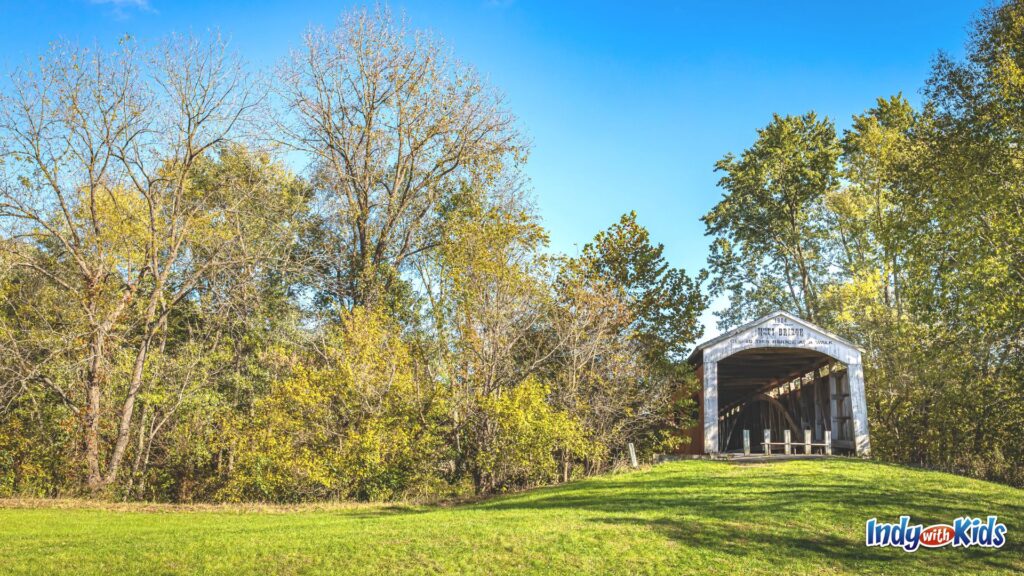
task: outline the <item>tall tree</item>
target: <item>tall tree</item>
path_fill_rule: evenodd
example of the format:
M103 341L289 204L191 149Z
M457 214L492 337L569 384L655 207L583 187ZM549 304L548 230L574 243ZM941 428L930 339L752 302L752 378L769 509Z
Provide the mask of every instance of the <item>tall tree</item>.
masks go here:
M713 294L730 293L730 308L721 315L722 325L731 326L745 319L769 313L775 309L787 309L811 321L819 321L819 291L829 274L830 256L825 242L828 232L821 217L824 197L839 185L838 161L841 149L833 123L811 112L801 116L774 116L772 122L759 131L757 141L738 158L731 154L716 163L715 169L725 173L718 184L727 191L722 200L703 218L708 235L714 237L709 260L714 277L711 286Z
M499 430L491 412L486 409L490 399L506 394L536 372L555 351L557 344L545 341L542 336L550 308L550 296L544 275L548 262L539 250L547 241L546 233L530 212L473 200L457 202L458 208L445 214L444 240L428 266L423 266L421 277L432 303L434 329L439 338L438 377L450 387L454 441L457 447L456 468L459 473L469 471L479 492L497 482L482 469L487 447L494 445Z
M707 303L700 287L706 274L702 271L693 279L682 269L671 267L663 256L664 246L651 243L649 232L637 222L637 215L631 211L585 246L579 257L565 260L554 285L558 305L552 323L557 339L554 398L558 404L586 425L594 440L607 451L621 454L632 441L644 452L660 451L662 441L672 435L662 436L672 415L674 398L685 397L692 380L683 354L702 334L699 318ZM595 453L587 460L589 471L600 470L604 453ZM571 462L563 462L563 476L568 479Z
M914 187L918 161L922 147L915 135L921 128L921 117L901 94L890 98L879 98L874 108L853 117L853 125L845 134L843 140L842 175L847 184L826 197L830 225L839 239L837 265L842 267L845 276L850 277L865 269L877 271L881 302L901 315L905 280L903 248L908 240L902 220L907 218L907 208L902 201Z
M873 437L873 452L904 461L924 460L906 454L924 443L909 440L927 435L917 415L931 408L927 405L939 397L927 393L923 380L934 378L931 372L923 370L933 339L933 331L916 319L914 291L908 276L908 248L915 240L907 222L918 217L920 206L906 201L921 181L920 168L925 156L919 135L928 121L900 95L878 99L875 106L853 117L851 128L844 134L841 164L844 185L826 196L825 222L830 231L829 240L835 253L835 279L822 290L821 305L827 312L825 322L832 330L852 338L865 348L865 376L871 384L868 397Z
M993 335L1019 336L1024 328L1024 156L1021 145L1024 134L1024 92L1024 2L1012 1L984 10L974 28L966 61L959 62L941 54L925 92L935 120L926 136L934 162L920 196L928 210L928 219L913 223L926 236L921 237L947 256L949 264L938 270L933 302L946 301L957 306L942 306L949 322L971 315L988 323Z
M468 182L481 191L490 187L489 182L502 177L523 158L526 149L500 96L471 69L450 58L443 44L424 33L408 31L404 23L396 23L386 9L349 13L335 31L311 30L306 36L304 49L295 53L281 71L280 96L287 106L283 130L289 143L312 158L312 180L318 192L320 228L312 252L319 280L315 286L328 302L345 305L384 303L401 279L411 257L436 248L440 241L440 208Z
M701 335L703 330L698 318L707 303L701 291L701 284L706 276L704 270L692 279L683 269L671 267L664 257L664 245L650 242L649 232L637 222L636 212L623 215L617 223L596 235L592 242L584 246L580 259L588 275L623 293L633 318L633 330L649 362L664 368L682 363L686 351Z
M1024 425L1024 210L1024 154L1021 150L1024 128L1024 2L1010 1L983 10L974 26L964 62L941 55L925 90L929 127L921 133L928 159L922 162L922 183L902 200L920 207L917 218L906 222L912 243L906 257L920 319L929 324L942 327L938 342L960 357L949 359L950 371L958 375L950 393L961 401L950 402L949 419L941 424L945 437L963 449L954 456L942 459L944 467L970 469L995 477L1022 483L1020 467L1024 454L1014 432Z

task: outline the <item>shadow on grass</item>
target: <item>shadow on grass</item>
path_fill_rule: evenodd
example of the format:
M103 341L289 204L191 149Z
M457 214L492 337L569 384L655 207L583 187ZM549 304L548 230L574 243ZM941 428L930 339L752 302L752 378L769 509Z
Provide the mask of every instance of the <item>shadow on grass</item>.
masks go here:
M1007 574L1020 573L1022 567L1020 556L1010 550L970 549L919 550L916 554L893 548L868 548L860 540L827 533L807 534L811 531L802 531L800 535L790 534L782 535L772 531L726 526L710 523L695 523L664 519L648 519L633 517L601 517L593 521L614 525L643 525L684 546L697 549L727 550L729 555L738 558L753 557L760 560L776 558L784 559L787 565L813 564L839 567L856 572L878 567L886 574L885 567L898 565L902 562L916 564L915 572L923 572L918 563L925 563L930 570L951 574L975 573L979 567Z
M346 518L365 519L372 519L400 515L413 515L433 512L437 508L400 504L391 504L356 510L339 511L338 515Z
M740 468L724 464L690 469L680 467L582 482L483 503L475 507L490 510L581 510L588 521L604 524L642 526L685 547L727 551L732 556L799 559L821 566L837 566L847 570L886 570L887 563L914 563L915 568L960 573L979 569L1018 572L1024 569L1024 547L1017 535L1024 533L1024 508L1014 489L955 477L915 474L870 463L852 461L836 464L805 463L798 468L773 465ZM893 521L905 513L917 524L949 523L963 515L982 517L997 513L1008 528L1008 543L1000 550L978 548L923 550L910 554L895 548L869 548L864 545L864 522L871 517Z

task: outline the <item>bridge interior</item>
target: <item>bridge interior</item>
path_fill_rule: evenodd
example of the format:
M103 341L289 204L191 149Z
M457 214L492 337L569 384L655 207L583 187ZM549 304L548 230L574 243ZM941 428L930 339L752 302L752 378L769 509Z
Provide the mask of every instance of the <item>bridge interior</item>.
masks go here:
M719 451L724 452L741 452L743 448L743 430L749 430L752 452L763 452L764 430L770 429L772 442L783 442L785 430L789 429L794 445L803 443L806 429L810 431L813 444L824 444L826 431L831 431L832 445L839 451L853 448L853 432L849 385L845 366L829 356L813 350L794 348L754 348L738 352L718 362L719 422Z

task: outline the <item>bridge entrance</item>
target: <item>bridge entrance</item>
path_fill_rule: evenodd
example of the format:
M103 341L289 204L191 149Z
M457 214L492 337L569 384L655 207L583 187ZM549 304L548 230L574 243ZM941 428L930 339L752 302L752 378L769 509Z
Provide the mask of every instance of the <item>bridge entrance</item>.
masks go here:
M689 432L691 442L686 452L710 454L745 451L765 453L766 438L772 453L785 453L787 438L792 453L843 452L864 456L870 453L861 352L855 345L791 314L779 312L746 324L699 345L690 356L703 385L698 398L702 424Z

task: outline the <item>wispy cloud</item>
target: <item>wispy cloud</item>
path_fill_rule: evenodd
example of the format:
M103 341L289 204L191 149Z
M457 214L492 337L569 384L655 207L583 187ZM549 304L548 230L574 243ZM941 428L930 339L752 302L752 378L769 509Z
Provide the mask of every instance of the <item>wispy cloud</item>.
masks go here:
M156 12L151 5L149 0L87 0L89 4L107 6L111 8L111 12L117 19L127 19L132 11L141 11L154 13Z

